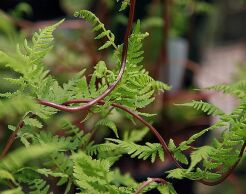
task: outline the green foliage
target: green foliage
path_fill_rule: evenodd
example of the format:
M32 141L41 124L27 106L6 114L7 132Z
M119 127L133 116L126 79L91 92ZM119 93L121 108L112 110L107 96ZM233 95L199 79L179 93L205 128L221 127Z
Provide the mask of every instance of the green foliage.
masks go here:
M104 98L104 102L99 103L89 108L80 119L83 127L88 123L90 130L83 130L70 122L66 116L56 109L40 105L36 99L42 99L59 104L63 104L69 100L82 98L86 101L97 98L107 90L116 80L121 69L123 45L115 45L115 34L105 28L104 24L91 12L82 10L75 13L75 15L91 23L97 39L105 43L98 50L112 48L115 63L113 67L108 67L104 61L99 61L87 79L85 68L62 85L51 75L44 63L44 59L50 52L54 44L54 32L63 21L45 28L34 34L32 40L24 40L24 45L17 45L16 53L8 54L0 50L0 65L10 69L17 74L16 78L5 78L10 84L15 85L17 89L0 95L0 118L23 115L23 126L19 124L16 140L25 145L10 153L0 161L0 184L6 190L1 193L22 193L27 192L33 194L41 194L52 193L51 180L57 180L57 187L64 187L64 193L68 193L74 188L80 193L129 194L134 192L140 186L128 175L122 175L116 167L116 162L124 155L130 155L130 157L154 162L158 159L165 161L163 146L158 143L147 143L140 145L136 142L141 142L147 133L149 129L133 130L129 127L128 131L122 134L118 122L111 117L116 111L131 121L134 119L127 113L115 108L116 104L121 105L140 116L153 118L154 114L141 112L155 100L156 91L163 92L171 88L160 81L154 80L144 68L142 63L144 58L143 42L149 33L142 33L140 21L137 22L129 40L125 72L114 90ZM189 167L183 169L179 168L168 171L168 178L199 180L203 179L210 180L217 180L225 172L238 161L239 154L246 137L245 129L246 125L246 80L230 85L213 86L207 89L219 91L236 96L240 101L238 107L229 114L222 112L217 106L197 100L181 106L188 106L220 118L218 123L191 136L188 140L176 145L173 140L169 141L168 148L176 160ZM224 129L220 138L214 140L211 146L193 147L191 144L207 132L220 127ZM147 187L143 192L156 188L162 193L176 194L171 184L161 186L155 183ZM104 133L98 133L105 127L111 129L118 139L106 138ZM129 5L130 0L122 0L121 11ZM101 140L105 138L105 142L98 143L97 139L93 140L94 134L99 134ZM182 152L192 149L189 157ZM62 117L66 119L61 123L54 123ZM9 129L13 131L17 128L9 125ZM50 128L48 124L54 124Z
M120 0L122 1L120 11L122 11L126 9L129 4L130 6L130 0ZM119 0L115 0L118 2L119 2Z
M1 194L24 194L22 191L20 187L17 188L8 190L6 190L1 192Z
M23 46L18 45L16 55L10 55L1 51L0 65L13 69L18 75L17 79L9 78L5 80L18 87L16 91L2 94L0 103L1 109L0 116L22 114L24 125L17 134L17 138L26 146L10 154L1 162L0 166L3 173L2 178L6 187L6 181L12 181L16 186L16 190L5 192L21 192L22 186L28 187L30 193L49 193L51 188L45 177L58 178L57 186L65 186L65 193L69 192L75 183L82 192L91 191L98 194L101 190L110 193L132 193L138 185L128 176L122 176L118 170L109 168L124 154L128 152L131 156L145 159L150 158L154 162L157 155L164 161L164 153L160 145L147 143L144 147L133 143L141 140L147 133L146 129L125 134L126 141L118 142L112 139L104 144L94 144L91 140L92 134L83 132L68 121L64 122L62 128L64 136L55 135L51 132L45 131L46 124L58 111L52 108L39 105L35 102L35 98L43 99L58 103L62 103L70 99L79 98L91 99L99 96L114 82L119 70L119 66L121 62L121 55L122 45L116 47L113 33L105 28L103 23L91 12L83 10L74 14L92 23L95 32L99 33L95 39L109 38L108 40L99 50L107 48L112 45L114 49L116 65L113 69L109 69L104 61L100 61L95 67L90 80L84 76L85 70L83 70L62 86L52 77L44 65L44 59L53 47L53 32L62 22L47 27L34 34L32 42L25 40ZM155 91L163 91L170 88L166 85L151 78L141 64L143 59L142 42L148 34L140 32L140 21L129 39L129 47L125 74L115 90L105 98L105 104L93 106L86 118L90 117L91 113L99 113L100 119L94 124L94 128L105 127L110 128L119 137L116 123L107 117L111 111L111 104L116 103L124 105L142 115L148 117L154 115L137 111L154 101ZM27 167L28 162L42 156L44 164L32 163ZM93 160L89 155L97 155L98 160ZM9 129L15 131L15 127L10 124ZM114 153L109 153L111 149ZM128 143L131 147L127 148ZM35 166L39 166L38 170Z
M177 193L173 187L172 184L168 183L167 184L159 186L158 189L161 194L177 194Z
M203 111L203 112L208 114L209 115L223 115L224 113L219 108L212 104L200 101L193 101L189 103L182 104L182 106L186 106L193 107L195 109Z
M113 33L109 30L106 30L104 24L91 12L86 10L82 10L78 12L75 12L74 16L82 18L86 20L92 24L94 28L93 29L94 32L101 32L94 38L97 39L101 39L105 37L107 37L108 41L102 46L98 49L101 50L110 47L111 45L115 48L117 48L117 47L114 42L115 41L115 37Z
M114 134L115 132L116 137L119 137L117 128L114 122L108 119L102 119L98 121L97 120L96 126L104 126L108 127L113 130Z
M93 159L82 152L73 156L74 167L73 168L74 172L73 175L75 178L76 183L80 189L80 193L93 193L97 194L101 193L105 193L112 194L110 193L121 194L125 194L134 192L134 188L137 184L134 181L128 182L127 188L124 184L124 177L119 177L119 173L118 176L118 180L115 180L114 176L115 172L114 171L110 171L110 163L106 160L93 160Z
M207 89L219 91L236 96L240 99L239 104L231 113L227 114L223 113L220 109L208 103L194 101L191 103L187 103L183 106L189 106L193 107L198 110L201 110L206 113L215 115L220 117L220 119L217 123L210 127L192 136L186 141L182 142L177 148L171 140L169 146L174 153L178 151L179 152L192 148L194 151L191 153L190 158L191 161L189 165L188 169L175 169L168 172L168 177L176 178L181 179L185 177L194 180L202 180L200 179L211 180L218 179L223 173L227 171L237 162L239 158L239 154L245 141L246 136L245 129L245 121L246 107L245 101L246 97L245 88L245 80L229 85L221 85L210 87ZM219 139L214 139L212 145L195 148L191 146L191 142L192 143L208 131L217 129L222 127L223 131ZM215 173L214 170L216 169L220 169ZM175 159L179 160L178 158Z
M136 158L146 160L150 158L151 158L151 163L155 162L157 155L163 162L164 160L164 152L160 144L155 144L157 143L152 144L148 142L144 146L138 145L132 142L119 140L112 139L108 139L108 140L117 144L118 144L118 148L115 149L122 149L133 158L138 157Z
M32 146L28 148L20 148L20 149L15 151L7 156L2 160L0 162L0 167L1 169L5 169L11 171L16 170L23 166L24 164L30 160L32 160L43 156L51 153L55 151L55 150L59 150L62 146L61 144L46 144L42 145L38 145ZM18 158L18 160L15 159Z

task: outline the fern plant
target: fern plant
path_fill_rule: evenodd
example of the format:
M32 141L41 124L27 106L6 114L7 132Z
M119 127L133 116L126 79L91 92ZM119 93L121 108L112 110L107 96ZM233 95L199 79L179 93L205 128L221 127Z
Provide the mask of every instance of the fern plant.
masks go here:
M159 133L147 120L152 120L154 115L141 111L155 100L155 92L169 90L169 86L152 78L142 65L143 57L143 41L149 33L142 33L139 20L132 31L134 15L135 0L121 2L124 10L130 3L129 19L124 44L116 45L113 33L90 11L83 10L75 12L75 17L80 17L91 23L97 39L107 40L98 50L106 49L112 47L116 64L113 68L109 68L104 61L99 61L89 79L85 75L86 71L82 69L73 79L62 85L52 76L43 63L43 59L51 51L53 44L53 33L64 20L45 28L34 34L31 41L25 40L23 44L17 45L16 56L0 52L0 64L18 73L18 78L5 78L12 84L17 85L17 91L1 94L0 109L0 117L24 115L16 127L9 125L9 129L13 131L0 157L0 176L1 192L17 194L21 193L44 194L54 192L54 187L62 189L62 193L105 193L112 194L143 193L156 188L162 193L176 193L171 183L161 178L149 178L145 183L138 183L127 174L123 175L114 165L123 155L153 162L157 160L165 161L167 155L178 167L167 172L167 178L181 179L186 178L197 181L207 185L215 185L225 180L237 165L244 154L246 133L245 129L246 123L246 80L231 85L215 86L207 89L233 94L240 99L240 104L232 113L226 114L214 105L195 101L181 105L193 107L210 115L218 115L220 119L218 123L192 136L187 140L178 145L172 140L167 144ZM64 112L73 113L83 111L84 119L80 121L84 123L97 114L97 121L93 123L93 130L83 131L66 119L60 123L60 135L50 131L47 125ZM133 122L137 120L145 127L124 133L118 129L118 123L111 119L112 112L117 112ZM219 127L223 127L224 131L219 139L215 139L211 145L194 148L191 144L208 131L213 130ZM104 142L100 143L93 142L93 135L101 128L109 129L115 134L115 138L105 138ZM150 130L159 142L141 144L139 143ZM20 142L24 145L9 153L11 147L15 140ZM190 157L186 156L183 152L191 149ZM183 164L189 166L184 169Z

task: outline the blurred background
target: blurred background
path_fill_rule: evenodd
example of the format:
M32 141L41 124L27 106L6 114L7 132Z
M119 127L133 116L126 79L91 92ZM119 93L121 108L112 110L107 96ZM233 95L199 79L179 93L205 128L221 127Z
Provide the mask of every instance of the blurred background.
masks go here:
M240 0L137 0L136 11L136 19L141 19L142 30L149 32L150 36L145 40L145 55L144 66L154 78L169 83L172 87L171 91L162 96L158 96L157 102L147 108L153 112L157 112L158 116L154 124L161 133L167 140L172 138L178 143L186 139L192 134L201 130L215 122L217 118L212 118L188 108L178 107L173 105L194 100L202 100L214 103L226 112L230 112L238 102L230 96L193 90L221 83L229 83L246 78L246 1ZM45 59L45 63L55 77L62 83L73 77L75 73L86 67L88 75L92 72L94 65L103 58L109 65L113 67L112 54L109 50L98 52L99 41L95 41L89 24L81 20L76 20L73 16L74 11L82 9L88 9L94 12L100 19L116 36L116 44L122 44L127 22L128 9L119 13L120 4L113 0L5 0L0 0L0 49L10 53L15 51L17 43L22 43L25 37L29 37L40 28L66 18L66 20L55 34L55 46L53 50ZM178 194L246 194L246 160L244 159L239 168L221 185L214 187L208 187L186 180L174 181ZM124 158L118 163L123 172L130 172L138 181L142 181L149 177L161 177L167 169L173 168L173 164L168 160L164 163L158 162L154 164L136 161L128 158ZM17 118L0 118L0 151L10 134L5 130L9 122L16 123ZM0 69L0 93L15 89L2 78L16 76L8 69ZM200 145L210 142L212 138L220 133L219 128L214 134L208 134L197 143ZM121 120L120 125L122 129L129 127ZM70 118L79 125L80 118ZM147 141L155 141L150 134ZM95 139L100 142L100 134ZM79 126L85 128L90 126Z

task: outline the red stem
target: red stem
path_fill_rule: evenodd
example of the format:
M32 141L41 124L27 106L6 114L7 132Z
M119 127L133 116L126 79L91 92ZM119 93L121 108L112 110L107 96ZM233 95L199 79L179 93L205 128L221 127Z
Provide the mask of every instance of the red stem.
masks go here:
M18 124L16 128L12 133L7 142L1 154L0 159L1 160L6 156L9 150L13 144L17 135L17 134L19 131L19 130L23 128L25 123L24 122L24 118L28 116L30 114L27 114ZM31 118L35 117L35 115L31 113L30 116Z
M169 149L165 141L157 130L150 124L142 118L142 117L135 113L131 110L119 104L114 103L110 105L113 107L118 108L128 113L138 120L150 129L150 130L155 136L159 141L163 148L168 154L174 162L177 167L184 169L174 157L172 153ZM234 170L238 165L244 153L244 152L246 145L246 141L245 141L240 151L239 158L237 162L226 172L224 174L223 173L221 178L215 181L200 180L196 180L199 182L205 185L212 186L217 185L223 182ZM89 99L73 99L75 100L70 100L66 102L62 105L57 104L43 100L37 100L39 104L55 108L62 111L69 112L71 107L67 107L66 105L78 103L87 103L91 100ZM103 105L104 103L102 100L97 103Z
M149 185L154 182L160 183L164 185L167 184L167 181L163 180L165 179L157 178L150 178L141 185L140 186L134 194L140 194L143 190L143 189Z
M19 122L14 132L12 132L12 133L8 140L6 145L5 146L1 154L0 159L1 160L6 156L8 152L15 140L17 134L21 128L23 128L24 125L24 121L23 120Z
M179 168L182 168L179 163L178 163L169 149L165 141L156 129L150 124L146 121L140 116L133 111L128 108L123 106L119 104L114 103L110 105L113 107L118 108L128 113L138 120L150 129L150 130L155 136L159 141L163 148L168 154L176 164ZM66 105L78 103L88 103L92 100L88 99L77 99L71 100L66 102L61 105L51 102L50 102L43 100L39 100L39 99L37 100L39 104L55 108L56 109L66 112L72 112L70 111L76 109L76 107L67 107ZM106 104L102 101L98 101L97 103L101 105Z
M174 157L172 153L169 149L165 141L156 129L150 124L146 121L140 116L128 108L123 106L119 104L114 103L110 105L113 107L118 108L128 113L138 120L150 129L150 130L156 137L159 141L163 148L168 154L175 163L176 167L184 169L182 167L177 161ZM87 103L91 101L90 99L78 99L70 100L64 103L64 105L60 105L55 103L37 99L37 102L42 105L52 107L59 110L66 112L71 112L71 107L67 107L66 105L78 103ZM215 181L200 180L196 180L199 182L205 185L212 186L217 185L223 182L234 170L238 165L244 153L244 152L246 145L246 141L245 141L242 147L240 152L238 161L225 173L224 174L223 173L221 178ZM24 122L22 120L18 125L16 129L12 134L9 139L7 145L6 145L2 154L0 158L1 159L7 154L15 139L16 135L20 129L24 126ZM100 101L96 103L104 106L105 102L101 101Z

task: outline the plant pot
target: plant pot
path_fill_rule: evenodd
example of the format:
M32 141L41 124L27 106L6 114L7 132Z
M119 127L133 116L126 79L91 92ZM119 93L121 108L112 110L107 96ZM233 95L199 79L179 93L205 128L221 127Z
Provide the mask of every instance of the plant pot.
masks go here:
M178 90L182 88L182 84L185 70L186 63L188 58L188 41L182 38L170 38L168 41L168 67L166 68L165 64L161 67L160 76L161 81L167 81L169 85L173 86L172 87L172 90ZM168 70L166 70L168 74L168 79L169 80L165 79L165 71L164 67Z

